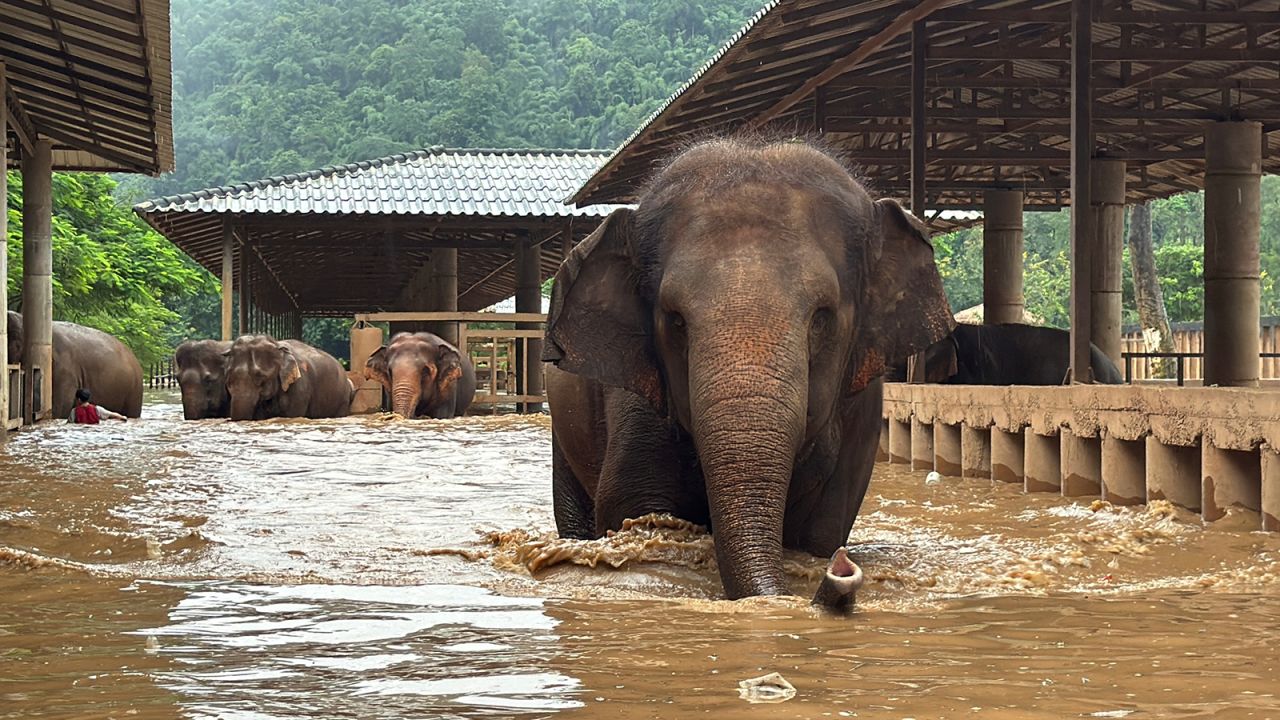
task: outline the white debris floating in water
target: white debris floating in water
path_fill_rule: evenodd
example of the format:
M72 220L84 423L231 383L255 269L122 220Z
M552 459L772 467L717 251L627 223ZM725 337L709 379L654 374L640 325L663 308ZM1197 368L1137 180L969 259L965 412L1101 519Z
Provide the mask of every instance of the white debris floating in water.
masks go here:
M752 703L779 703L792 699L796 694L796 689L776 671L767 675L756 678L739 681L739 690L740 698Z
M931 485L936 484L940 482L942 478L941 474L936 471L930 471L925 479L925 484Z

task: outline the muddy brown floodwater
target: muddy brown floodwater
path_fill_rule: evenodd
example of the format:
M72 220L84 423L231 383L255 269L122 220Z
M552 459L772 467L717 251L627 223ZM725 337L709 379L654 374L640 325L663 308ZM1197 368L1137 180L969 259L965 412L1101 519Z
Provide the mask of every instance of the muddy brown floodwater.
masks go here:
M0 452L0 718L223 718L230 720L313 718L546 717L562 714L615 719L687 716L917 718L1280 718L1280 538L1250 531L1257 519L1233 517L1210 526L1165 504L1129 510L1022 494L1010 486L954 479L926 485L923 474L881 465L850 542L868 577L856 614L844 620L815 615L801 600L722 601L708 537L665 518L646 518L608 540L576 544L555 539L549 501L549 426L546 419L511 416L408 422L373 416L329 421L183 422L174 396L156 395L138 422L87 427L52 424L14 436ZM778 671L797 691L782 704L750 704L738 696L738 681ZM823 561L794 555L787 562L798 592L809 592Z

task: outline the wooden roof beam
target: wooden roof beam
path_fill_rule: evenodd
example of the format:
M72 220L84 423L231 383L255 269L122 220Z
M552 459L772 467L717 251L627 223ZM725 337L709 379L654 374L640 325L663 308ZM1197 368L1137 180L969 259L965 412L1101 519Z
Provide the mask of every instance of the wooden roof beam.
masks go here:
M812 94L816 88L823 85L861 63L883 47L909 30L915 21L923 19L953 0L922 0L915 7L903 13L896 18L884 29L864 42L850 54L835 61L824 70L814 76L800 87L749 121L748 127L758 127L769 122Z
M14 132L24 152L33 152L34 144L37 134L24 108L12 90L6 78L0 84L6 94L6 105L7 127ZM0 138L0 142L7 142L5 138ZM0 71L5 66L0 62ZM4 172L6 168L0 168L0 172Z

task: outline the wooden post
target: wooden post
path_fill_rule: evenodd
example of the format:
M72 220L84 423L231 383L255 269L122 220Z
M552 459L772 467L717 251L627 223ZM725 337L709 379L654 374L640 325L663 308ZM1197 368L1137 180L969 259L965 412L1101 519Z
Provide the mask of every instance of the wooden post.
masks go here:
M0 59L0 280L4 281L6 288L4 292L0 292L0 442L7 437L9 423L10 391L7 322L8 303L7 292L8 265L7 230L7 119L8 116L5 63Z
M1092 56L1092 15L1094 0L1071 0L1071 73L1070 178L1071 212L1070 375L1073 383L1092 383L1090 346L1091 320L1090 316L1092 268L1090 249L1093 236L1093 212L1090 201L1092 157L1093 153L1091 60Z
M517 283L515 301L517 313L541 313L541 286L540 249L533 246L528 238L521 238L516 247L516 269ZM522 395L541 395L543 386L541 360L542 341L538 339L529 339L517 345L520 349L516 371L521 383L518 391ZM536 413L541 411L541 402L524 403L525 412ZM540 323L517 323L517 329L540 329Z
M47 140L37 140L30 154L24 154L22 161L23 189L23 313L24 335L23 365L27 380L24 401L24 417L31 422L41 419L54 404L52 396L52 334L53 312L52 276L52 143ZM37 367L41 373L38 391L35 382Z
M230 218L224 218L222 230L222 276L221 330L222 340L228 341L233 339L233 326L232 319L234 286L233 282L234 266L234 241ZM242 275L241 279L242 285L245 279Z
M238 262L240 282L240 289L238 295L238 335L246 334L249 326L249 305L250 295L248 291L249 285L247 281L250 274L249 265L250 257L248 237L245 231L238 253L239 262Z
M911 192L911 211L923 222L925 218L926 178L926 47L927 41L925 20L920 20L912 24L911 47L911 146L910 150L911 168L910 182Z

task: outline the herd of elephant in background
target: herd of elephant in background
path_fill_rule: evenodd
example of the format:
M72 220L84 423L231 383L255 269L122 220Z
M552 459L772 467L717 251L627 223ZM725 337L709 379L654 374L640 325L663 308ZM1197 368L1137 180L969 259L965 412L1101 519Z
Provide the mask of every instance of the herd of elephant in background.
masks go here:
M1068 367L1068 335L1061 330L1015 325L955 327L924 224L890 199L873 200L842 161L822 148L796 140L721 139L699 142L667 161L643 191L636 207L617 209L565 259L555 277L543 352L552 422L552 499L560 536L593 539L621 528L625 519L665 512L711 529L721 578L728 597L789 593L780 555L784 547L832 558L815 602L847 608L863 576L843 548L867 489L881 428L883 381L904 378L906 358L923 351L928 382L1061 385ZM355 385L335 357L302 342L249 334L230 342L206 340L182 343L174 356L186 419L259 420L278 417L328 418L349 415ZM399 333L367 360L362 376L382 383L394 412L405 417L451 418L465 413L475 394L476 374L467 354L431 333ZM67 323L54 323L54 411L66 415L76 388L85 386L107 408L137 418L142 402L141 366L125 346L103 333ZM1094 347L1095 374L1100 382L1121 382L1114 364ZM10 313L10 324L10 358L21 358L21 317Z

